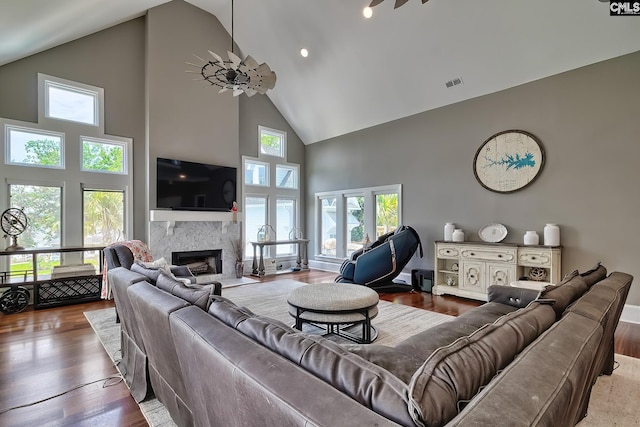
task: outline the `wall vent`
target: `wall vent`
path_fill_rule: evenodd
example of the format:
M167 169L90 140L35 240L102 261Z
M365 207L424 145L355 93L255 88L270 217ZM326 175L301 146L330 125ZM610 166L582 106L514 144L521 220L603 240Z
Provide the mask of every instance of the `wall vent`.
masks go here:
M460 77L461 78L456 78L452 80L446 82L446 84L445 84L447 88L450 88L454 86L462 84L463 82L462 78Z

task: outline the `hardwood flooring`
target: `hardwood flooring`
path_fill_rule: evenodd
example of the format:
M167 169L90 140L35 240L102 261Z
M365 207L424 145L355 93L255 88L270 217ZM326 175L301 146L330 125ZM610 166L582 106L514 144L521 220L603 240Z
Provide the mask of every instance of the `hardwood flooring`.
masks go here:
M113 306L112 300L33 311L31 306L21 313L10 315L0 314L0 411L13 406L22 405L52 396L78 385L105 378L117 372L83 314L84 312ZM31 406L0 413L0 426L134 426L146 426L147 422L123 382L105 388L103 380ZM413 292L393 294L381 294L381 299L396 303L456 316L477 306L480 302L445 296L437 296L425 293ZM616 331L616 352L640 359L640 325L621 322ZM319 271L303 271L285 277L309 283L331 282L337 274ZM261 280L266 282L283 278L283 276L273 276Z

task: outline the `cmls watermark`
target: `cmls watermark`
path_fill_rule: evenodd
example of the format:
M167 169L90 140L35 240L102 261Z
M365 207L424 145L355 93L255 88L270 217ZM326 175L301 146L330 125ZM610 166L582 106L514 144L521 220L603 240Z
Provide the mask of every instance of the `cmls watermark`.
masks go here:
M640 1L610 1L610 16L640 15Z

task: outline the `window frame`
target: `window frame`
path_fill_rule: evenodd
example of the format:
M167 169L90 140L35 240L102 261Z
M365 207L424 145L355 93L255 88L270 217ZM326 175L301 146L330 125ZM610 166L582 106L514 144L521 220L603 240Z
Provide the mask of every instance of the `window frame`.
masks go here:
M128 175L128 166L129 166L127 145L126 142L109 139L93 137L81 135L79 144L80 152L80 169L84 172L123 175ZM123 152L122 171L114 171L91 169L85 169L84 164L84 142L96 143L99 144L117 146L121 147Z
M260 125L258 127L258 158L286 159L287 147L287 135L286 131L283 131ZM266 153L262 151L262 134L267 134L273 136L279 137L281 142L280 151L280 155L273 155Z
M5 155L5 164L9 165L54 169L65 169L65 134L60 132L37 128L17 125L6 123L4 127ZM33 163L16 162L11 160L11 130L27 132L29 133L54 136L61 139L59 152L60 160L60 165L48 165Z
M271 179L270 180L271 172L271 163L256 159L243 158L242 169L243 173L242 174L243 185L261 188L266 188L270 187ZM246 183L246 164L249 163L256 165L264 165L266 170L265 179L265 184Z
M43 102L44 118L51 120L56 120L72 122L88 126L98 127L101 123L101 111L103 103L102 99L103 97L103 89L75 82L72 82L50 76L46 76L43 83L44 87L44 98ZM50 91L51 87L73 93L91 96L93 99L93 120L91 123L79 120L68 118L52 116L50 112L51 106L51 96Z

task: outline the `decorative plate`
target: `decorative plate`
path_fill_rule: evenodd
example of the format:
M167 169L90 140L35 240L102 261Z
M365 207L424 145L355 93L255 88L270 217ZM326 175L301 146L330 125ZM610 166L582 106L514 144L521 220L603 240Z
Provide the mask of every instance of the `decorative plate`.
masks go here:
M479 230L478 234L481 240L488 242L494 243L502 241L507 235L507 229L504 225L496 223L492 223L484 226Z

